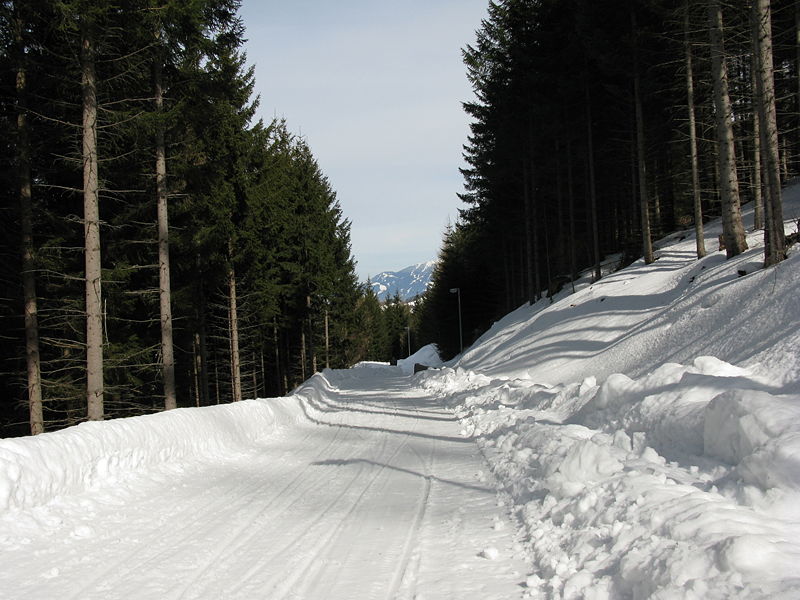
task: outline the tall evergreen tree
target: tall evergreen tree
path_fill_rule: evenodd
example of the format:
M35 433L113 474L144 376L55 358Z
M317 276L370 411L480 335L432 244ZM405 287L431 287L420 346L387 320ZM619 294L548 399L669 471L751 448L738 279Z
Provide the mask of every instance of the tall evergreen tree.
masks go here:
M778 263L786 257L784 234L777 120L775 94L772 43L771 9L770 0L755 0L752 4L752 15L754 34L754 64L756 88L756 100L760 140L760 149L764 159L767 188L765 240L765 264L769 266Z
M747 249L743 224L741 219L739 189L735 155L731 105L729 93L727 64L723 41L723 25L722 8L719 0L709 0L708 6L709 16L709 32L711 44L712 76L714 87L714 99L718 156L719 184L722 207L723 237L727 256L731 257L739 254Z

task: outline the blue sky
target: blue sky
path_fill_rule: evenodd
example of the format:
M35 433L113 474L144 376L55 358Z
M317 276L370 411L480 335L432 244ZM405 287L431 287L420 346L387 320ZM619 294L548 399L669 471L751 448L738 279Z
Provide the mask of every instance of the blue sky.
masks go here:
M474 34L485 15L489 0L282 0L244 0L240 13L246 27L248 63L256 65L256 91L262 97L258 115L268 121L275 116L286 118L290 130L305 137L338 197L346 217L352 221L352 244L360 278L387 270L395 270L436 257L446 225L455 221L461 203L455 195L462 191L461 154L468 132L468 120L460 103L473 97L461 59L461 48L474 41Z

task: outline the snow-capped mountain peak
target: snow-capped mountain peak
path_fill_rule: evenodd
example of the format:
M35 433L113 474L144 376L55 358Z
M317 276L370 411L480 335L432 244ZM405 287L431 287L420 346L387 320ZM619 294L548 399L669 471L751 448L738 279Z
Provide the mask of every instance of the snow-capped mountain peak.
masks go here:
M408 301L425 292L431 283L431 277L437 261L433 260L416 264L397 271L385 271L371 278L370 282L373 290L381 301L385 301L399 292L400 297L403 301Z

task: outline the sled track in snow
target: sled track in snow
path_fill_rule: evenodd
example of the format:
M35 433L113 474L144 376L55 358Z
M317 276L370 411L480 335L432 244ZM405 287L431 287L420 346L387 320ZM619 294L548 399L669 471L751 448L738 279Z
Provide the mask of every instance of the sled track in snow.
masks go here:
M345 515L331 528L324 534L318 538L316 550L311 554L302 558L300 566L295 568L280 585L273 585L281 574L272 578L267 585L267 589L275 589L277 594L270 597L280 600L289 597L303 597L303 590L320 585L320 577L326 563L319 559L328 551L330 543L342 532L358 509L365 497L384 472L387 466L382 466L367 482ZM356 474L345 489L317 518L304 532L302 536L296 539L281 550L280 554L291 552L298 548L305 539L306 535L331 511L353 486L367 467L361 465ZM404 448L407 442L407 435L388 458L387 463L391 462ZM387 434L384 438L384 445L379 456L383 455L389 437ZM293 589L299 580L305 579L299 588Z
M410 564L417 539L428 505L432 484L431 474L436 442L432 440L430 456L425 461L413 447L410 447L423 465L425 476L425 483L418 502L412 525L409 529L402 553L402 558L386 596L386 600L391 600L398 597L398 593L402 584L407 582L406 576L409 575L408 580L409 589L408 598L414 598L414 585L416 577L416 568L409 569Z
M176 546L188 544L194 539L206 537L218 524L208 516L223 513L231 513L244 510L253 498L259 498L262 492L268 491L274 482L268 480L253 484L250 480L238 477L233 474L228 474L223 478L236 482L224 497L216 496L214 487L206 487L202 492L203 497L212 497L200 505L190 504L171 517L171 521L182 524L177 532L173 529L157 530L152 538L143 542L132 551L117 559L114 564L98 573L80 589L66 598L70 600L80 600L88 594L101 588L103 582L113 578L118 579L135 572L140 572L155 564L170 559ZM272 494L269 500L258 513L262 514L302 483L306 471L311 465L307 465L276 493ZM334 445L339 434L338 430L335 435L319 453L323 455ZM216 555L221 555L226 547L230 546L234 538L230 537ZM313 437L314 431L311 427L303 438L304 443ZM279 508L279 514L289 509L291 504ZM275 458L280 460L291 451L286 451ZM247 523L238 528L243 530ZM164 547L154 552L154 548Z

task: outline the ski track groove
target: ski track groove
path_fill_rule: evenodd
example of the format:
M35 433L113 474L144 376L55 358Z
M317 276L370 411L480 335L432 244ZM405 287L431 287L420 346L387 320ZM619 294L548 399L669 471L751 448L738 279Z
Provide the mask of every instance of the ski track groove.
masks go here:
M385 598L389 600L398 598L400 589L405 580L408 569L417 541L423 520L427 510L432 484L433 459L437 440L433 439L430 445L430 452L426 461L414 447L409 446L413 453L418 457L423 468L425 483L416 508L414 519L407 533L398 568L395 573ZM412 572L410 584L413 588L408 597L413 598L416 578L416 572Z
M288 549L296 545L298 541L303 539L330 511L351 488L363 470L361 466L334 501L319 513L312 523L303 529L295 540L287 545L277 553L278 557ZM190 580L180 591L179 595L172 595L168 597L178 599L183 598L191 591L194 597L201 598L208 597L204 592L211 588L211 583L201 583L202 574L206 571L202 567L195 570L200 575L196 579ZM239 583L227 590L227 594L236 594L264 565L260 562L256 562L238 579ZM236 542L235 547L243 547L253 538L263 533L256 529L242 541ZM213 561L221 557L226 547L222 547L206 564L213 564ZM287 507L277 515L282 514L285 510L291 507L296 499L295 495L287 499ZM233 536L228 538L228 546L234 545L232 541L237 538ZM244 527L252 526L252 522L247 522ZM258 513L263 514L268 506Z
M182 515L189 512L195 513L187 522L180 519L183 524L178 532L170 531L162 533L158 532L145 543L141 543L122 558L118 558L114 564L96 575L76 592L66 598L68 600L80 600L97 589L96 585L105 580L107 576L113 573L124 576L140 571L148 565L164 557L174 553L174 547L196 536L198 529L197 524L207 522L206 516L216 507L222 507L230 511L230 505L223 500L216 498L198 507L195 503L182 510L177 514ZM169 538L169 546L141 560L131 563L137 557L153 549L157 541ZM266 486L243 486L236 487L241 493L236 495L241 499L245 493L249 494L251 489L259 489ZM212 495L209 491L206 495Z
M183 525L178 533L180 537L175 538L175 532L158 532L156 536L141 544L120 558L115 560L114 564L94 576L77 591L66 597L66 600L79 600L97 589L97 585L106 579L109 574L122 572L124 576L141 571L148 565L162 558L173 554L175 546L194 538L199 533L212 530L216 525L212 520L208 527L196 528L197 523L209 524L206 516L211 512L218 512L215 508L221 508L223 512L233 512L230 505L230 493L223 498L217 497L201 505L191 504L179 511L176 515L193 514L189 521ZM245 506L248 499L270 485L271 481L253 485L246 481L234 489L238 492L232 496L239 499ZM169 537L169 546L165 549L131 564L132 560L153 548L155 540L161 540ZM283 495L285 491L299 480L310 465L302 469L277 493L272 495L266 507L271 505ZM321 453L326 451L338 439L338 430ZM315 431L310 428L303 441L309 440ZM174 515L170 520L176 522L184 522L184 519L176 519ZM211 495L212 489L208 487L204 495Z
M231 528L207 556L183 575L180 583L161 596L165 600L183 600L188 598L235 597L265 568L265 559L255 559L236 581L235 585L219 590L219 584L209 569L214 565L223 567L227 562L232 570L241 570L241 563L233 562L236 548L247 548L253 539L264 535L264 528L252 526L266 513L270 524L292 507L301 495L305 476L314 463L334 456L336 449L349 448L345 455L338 453L335 459L344 463L355 458L365 450L362 441L370 441L370 436L346 424L332 422L323 424L335 430L326 444L278 491L270 494L268 501L252 512L247 509L273 482L262 480L254 485L245 480L237 483L235 476L225 477L234 481L233 491L204 502L200 507L193 504L181 509L176 515L194 514L182 528L177 538L168 532L152 537L95 576L66 600L77 600L102 591L104 582L114 573L116 578L147 570L149 566L171 556L177 545L189 543L194 539L207 539L220 524L206 518L212 511L241 515L239 524ZM406 449L417 458L424 483L418 495L412 519L406 530L396 568L382 597L386 600L414 597L420 557L414 555L430 499L437 439L429 440L426 457L409 441L414 432L387 431L382 435L380 445L361 460L352 460L359 466L337 495L278 550L270 550L270 556L291 557L283 569L259 584L260 591L268 593L271 600L301 599L305 593L319 588L326 573L336 582L341 574L325 558L368 496L377 490L378 482L389 483L384 476L395 459ZM391 403L395 414L407 418L421 415L417 406L410 411L406 402L401 408L398 401ZM326 526L326 521L343 500L349 498L352 503L333 525ZM341 472L337 467L321 481L314 481L314 488L342 479ZM370 462L379 468L363 484L357 496L352 500ZM315 427L311 427L300 442L301 446L314 437ZM135 560L156 546L156 552L139 560ZM169 548L154 542L170 538ZM279 455L278 460L294 451L288 450ZM302 551L306 546L314 549L307 553ZM201 495L210 495L210 488ZM355 402L365 407L369 403Z
M241 525L233 529L206 559L199 566L194 569L195 577L191 578L177 590L173 590L166 598L182 599L191 591L196 593L198 586L201 591L199 595L195 594L198 598L207 597L202 592L209 588L208 584L200 584L203 574L207 572L209 567L220 561L229 548L246 547L249 541L262 532L256 528L243 538L242 535L248 528L252 528L254 522L282 499L284 504L272 515L277 518L292 507L296 498L294 491L304 482L300 481L311 466L311 462L306 465L294 476L290 482L273 495L267 503L263 504L257 512L247 515L247 519L243 519ZM325 447L315 455L317 459L327 454L329 449L338 438L342 428L337 428L333 437ZM254 494L249 494L246 499L250 500ZM352 482L344 489L349 489ZM264 488L271 482L267 482Z
M311 523L307 525L287 544L272 554L279 556L286 555L298 546L306 537L339 503L350 491L363 472L365 467L361 465L342 491L321 511L317 515ZM238 584L227 589L226 594L234 595L241 590L254 575L264 567L263 563L255 562L238 580ZM197 598L205 597L204 591L208 590L209 584L197 588L198 581L190 581L181 595L169 597L178 599L183 597L194 584L195 588L191 590ZM322 551L329 541L335 537L335 531L328 534L310 560L313 561ZM378 456L382 456L386 451L390 435L383 436ZM291 573L293 583L308 569L308 561L304 561L305 569L298 573L296 567ZM273 577L264 585L265 589L276 586L275 580L285 573L280 573ZM239 546L246 545L247 541L261 534L260 530L255 530L247 537L245 541L235 545ZM343 522L355 509L366 491L366 488L354 505L342 520ZM355 446L344 461L350 458L362 448ZM327 426L337 428L337 436L345 427L338 425L332 424ZM406 445L402 443L394 452L390 460ZM354 435L363 440L363 435L356 431ZM327 478L337 479L335 471ZM369 488L380 473L373 478L368 485ZM294 496L289 501L289 507L294 502ZM323 484L316 482L318 486ZM338 525L333 528L338 529Z
M403 449L408 448L419 460L425 482L418 498L413 520L406 533L402 551L399 558L399 565L392 576L388 592L383 596L387 599L398 598L398 590L404 581L427 507L431 486L431 476L436 440L431 441L427 459L422 456L413 444L408 444L408 440L413 433L409 432L404 437L398 448L388 460L362 493L356 503L338 525L335 532L327 537L318 550L307 562L312 566L304 574L304 580L299 588L289 590L280 598L288 598L292 600L303 598L308 590L317 588L323 574L331 570L325 560L318 560L327 550L363 499L369 489L381 475L383 471ZM407 407L400 408L396 401L393 407L397 414L406 417L411 416ZM340 571L336 570L327 585L331 586L338 581ZM350 553L349 546L343 555L337 555L341 563ZM418 415L420 411L414 407L414 414Z
M386 468L384 464L373 477L367 483L348 511L335 526L330 529L321 541L313 553L303 559L300 568L294 568L287 579L277 588L278 596L269 596L274 600L282 600L288 597L303 597L297 594L317 583L319 572L324 563L317 560L327 549L330 544L344 528L349 519L359 506L368 492ZM312 577L307 577L301 590L293 590L292 588L301 577L310 573ZM389 458L387 462L392 460L406 445L407 436ZM285 552L295 547L303 538L307 531L301 537L297 538L280 552ZM275 589L274 576L264 588ZM325 515L320 515L314 522L318 522ZM325 511L326 515L336 502L335 502ZM358 470L360 475L364 468L362 467Z
M331 528L319 544L313 553L303 558L300 566L295 568L277 590L278 595L274 596L270 595L271 600L283 600L287 598L302 598L304 591L317 585L319 581L319 576L324 569L325 562L317 559L326 552L331 543L343 529L362 502L367 494L384 472L392 461L404 448L408 447L408 439L412 434L407 432L399 442L397 447L388 458L381 464L380 468L364 487L359 495L348 511L335 526ZM293 548L302 539L302 535L282 550L281 554ZM274 576L265 587L265 589L275 590ZM306 576L300 589L292 589L303 576ZM384 437L385 442L395 434L386 433ZM382 457L384 450L382 450L379 455L375 456L375 463Z

